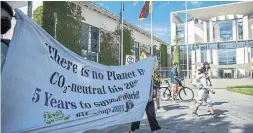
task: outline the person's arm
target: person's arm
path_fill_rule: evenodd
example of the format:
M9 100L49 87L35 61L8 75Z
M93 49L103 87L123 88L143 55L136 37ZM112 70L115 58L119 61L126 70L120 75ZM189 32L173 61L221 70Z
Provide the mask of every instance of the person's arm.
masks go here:
M200 80L202 85L204 86L202 87L209 91L214 92L214 91L211 86L210 87L207 83L207 78L206 77L202 77Z
M178 76L178 72L176 67L174 70L174 78L176 79Z

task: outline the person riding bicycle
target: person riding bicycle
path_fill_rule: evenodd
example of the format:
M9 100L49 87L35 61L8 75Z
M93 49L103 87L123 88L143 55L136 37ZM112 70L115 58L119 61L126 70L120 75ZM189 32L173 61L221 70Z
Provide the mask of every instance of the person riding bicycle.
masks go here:
M197 77L198 82L197 85L198 91L198 95L197 97L195 106L193 114L198 116L197 112L199 108L200 105L204 102L206 102L208 106L209 110L213 116L218 116L218 114L214 113L213 104L212 106L212 101L209 95L209 92L213 92L211 93L215 94L215 91L212 89L208 79L209 78L207 74L210 69L210 67L208 67L209 63L207 64L208 63L203 63L205 66L206 71L205 69L204 71L204 69L200 71Z
M174 62L173 64L174 66L171 71L170 76L171 83L172 87L172 100L175 102L177 102L178 90L180 82L179 80L178 69L177 70L178 66L178 63Z

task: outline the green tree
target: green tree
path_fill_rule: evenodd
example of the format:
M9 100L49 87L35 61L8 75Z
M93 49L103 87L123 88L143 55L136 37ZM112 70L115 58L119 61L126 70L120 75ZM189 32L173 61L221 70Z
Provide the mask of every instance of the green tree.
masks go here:
M178 42L183 38L176 36L174 40L174 41L176 44L174 47L173 62L174 63L178 63L176 64L180 65L180 46L178 46ZM178 67L178 73L180 73L180 67Z
M99 61L101 64L110 65L119 65L119 44L121 43L120 39L121 33L121 29L118 29L113 32L101 32L101 43L100 47ZM126 55L130 55L131 53L131 45L134 39L133 39L132 35L132 31L125 27L123 31L123 57L124 63L125 65L125 61Z
M126 58L126 55L131 55L131 46L134 40L132 36L132 30L131 30L126 27L124 27L123 34L123 64L125 64L126 60L125 62ZM115 32L116 35L120 37L121 35L121 29L117 29Z
M178 42L183 38L177 36L174 38L174 42L177 44L174 46L173 62L176 63L180 64L180 46L178 46Z
M82 51L83 45L81 45L80 40L80 34L81 24L84 20L84 17L82 17L82 12L81 7L72 2L66 1L44 1L43 4L43 27L50 35L54 36L55 34L55 20L54 13L58 14L57 15L57 26L56 31L57 37L56 39L66 47L72 51L79 55L82 55Z
M166 44L161 44L161 49L160 47L161 53L161 67L168 67L168 50L167 52L168 49Z
M101 38L100 47L99 59L99 63L106 65L119 65L119 36L114 33L116 32L110 33L112 32L107 32L103 30L101 30L100 33L101 33L100 38Z
M43 27L43 6L41 6L37 8L33 11L32 19L42 27Z

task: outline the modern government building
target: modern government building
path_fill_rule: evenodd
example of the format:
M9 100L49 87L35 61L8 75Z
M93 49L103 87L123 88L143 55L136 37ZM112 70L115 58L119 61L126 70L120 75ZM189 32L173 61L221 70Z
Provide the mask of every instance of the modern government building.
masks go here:
M209 74L214 78L244 78L248 76L252 73L252 70L243 69L235 66L244 65L242 64L248 65L253 57L253 1L244 2L238 2L234 3L215 6L200 8L172 12L170 13L171 33L171 46L179 45L180 49L180 68L184 75L186 75L187 65L187 45L188 43L189 59L189 72L191 76L195 76L197 67L194 64L197 62L202 62L206 61L210 62L215 66L223 66L220 68L213 69ZM180 14L187 14L189 19L185 21L180 18ZM176 38L181 38L177 43L173 40ZM172 50L173 55L173 47Z

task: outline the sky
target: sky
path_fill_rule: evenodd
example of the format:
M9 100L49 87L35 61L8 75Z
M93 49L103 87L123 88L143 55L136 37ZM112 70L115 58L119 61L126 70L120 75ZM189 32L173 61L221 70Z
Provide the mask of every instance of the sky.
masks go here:
M162 40L170 44L170 12L182 10L186 9L185 8L185 2L183 1L153 1L153 12L152 19L153 25L152 23L153 34ZM145 30L150 31L151 29L151 21L150 14L148 18L141 22L138 19L141 9L144 3L144 1L124 1L124 15L123 19ZM121 1L95 1L97 2L92 2L102 7L116 15L119 15L121 10ZM187 4L188 9L189 9L212 6L231 3L236 1L188 1Z

